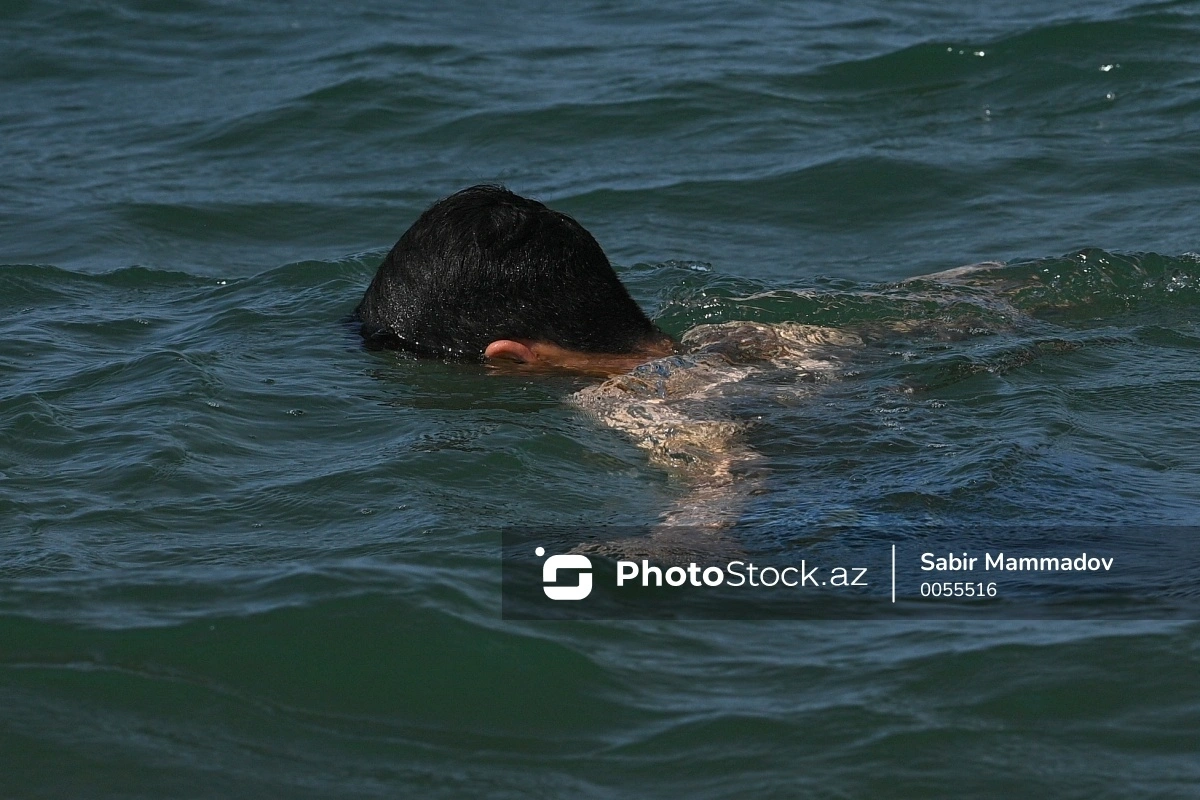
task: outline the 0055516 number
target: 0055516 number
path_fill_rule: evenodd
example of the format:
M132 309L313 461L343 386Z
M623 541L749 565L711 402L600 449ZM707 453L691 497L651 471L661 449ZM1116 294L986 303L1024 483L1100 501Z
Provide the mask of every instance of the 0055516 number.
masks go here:
M998 591L996 583L992 582L985 583L981 582L922 582L920 586L921 597L962 597L966 598L977 597L995 597Z

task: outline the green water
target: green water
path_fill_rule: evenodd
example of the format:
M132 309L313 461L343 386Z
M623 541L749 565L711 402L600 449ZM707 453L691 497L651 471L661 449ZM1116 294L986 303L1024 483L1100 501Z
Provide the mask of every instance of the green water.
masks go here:
M770 473L741 516L744 531L780 542L814 531L1072 522L1187 529L1200 519L1200 258L1195 256L1200 4L1013 4L711 4L676 12L641 2L425 9L379 3L261 8L181 1L95 5L9 3L0 7L0 702L0 797L1020 797L1200 797L1200 639L1195 622L519 622L500 619L499 529L508 526L647 527L684 494L682 482L563 401L579 379L510 375L365 351L347 320L386 250L426 205L465 184L497 180L574 215L598 237L637 299L671 332L725 320L798 321L857 330L923 323L863 348L842 377L793 402L748 397L734 403ZM1014 307L998 310L992 292L903 279L989 258L1009 262L992 274Z

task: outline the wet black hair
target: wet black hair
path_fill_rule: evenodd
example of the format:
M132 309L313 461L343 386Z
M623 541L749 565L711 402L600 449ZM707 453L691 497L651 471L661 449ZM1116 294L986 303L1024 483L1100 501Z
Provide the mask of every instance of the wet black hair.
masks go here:
M631 353L648 344L667 339L631 298L596 240L574 219L497 185L480 185L464 189L432 205L406 231L381 264L355 313L368 346L398 349L419 355L454 360L482 360L486 346L497 339L519 339L550 342L572 350L596 353Z

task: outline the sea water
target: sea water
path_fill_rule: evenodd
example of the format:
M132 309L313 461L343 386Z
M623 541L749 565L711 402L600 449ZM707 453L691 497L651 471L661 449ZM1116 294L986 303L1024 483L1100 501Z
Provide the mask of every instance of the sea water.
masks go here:
M740 319L865 329L988 314L988 303L904 279L982 260L1003 260L1024 322L961 338L900 337L877 343L842 377L789 400L734 403L767 469L739 524L773 540L938 526L1084 524L1188 530L1200 517L1200 265L1195 197L1200 196L1200 3L696 3L677 8L646 2L243 5L209 0L6 3L0 9L0 749L3 797L925 797L929 796L1194 797L1200 792L1200 635L1189 621L514 621L501 618L499 531L507 527L647 529L687 492L686 482L566 402L579 379L503 373L364 350L347 320L386 251L425 206L466 184L497 181L573 215L597 236L638 301L669 331Z

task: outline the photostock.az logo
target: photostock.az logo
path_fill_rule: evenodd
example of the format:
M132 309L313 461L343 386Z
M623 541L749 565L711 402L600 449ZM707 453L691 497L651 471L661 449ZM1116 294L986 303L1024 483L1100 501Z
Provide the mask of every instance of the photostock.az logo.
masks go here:
M546 596L553 600L582 600L591 593L593 582L590 559L580 554L561 554L548 557L543 565L543 590ZM578 571L578 583L574 585L557 585L559 570ZM545 556L545 549L539 546L534 551L539 558Z

